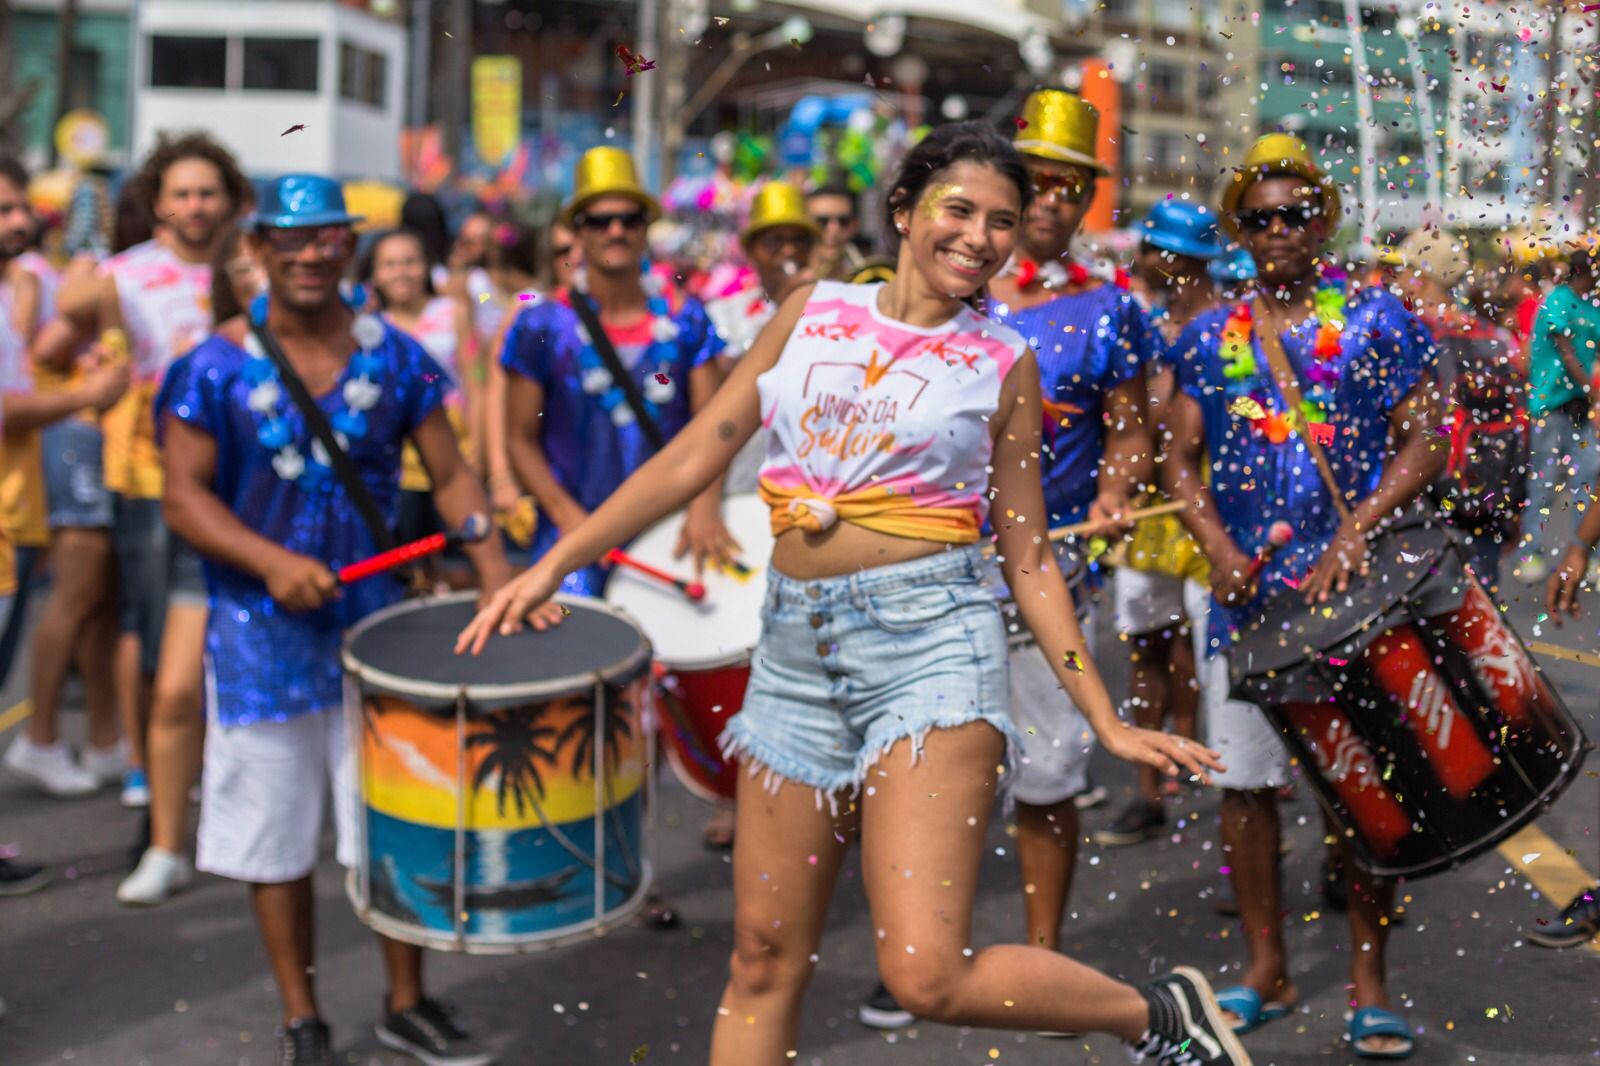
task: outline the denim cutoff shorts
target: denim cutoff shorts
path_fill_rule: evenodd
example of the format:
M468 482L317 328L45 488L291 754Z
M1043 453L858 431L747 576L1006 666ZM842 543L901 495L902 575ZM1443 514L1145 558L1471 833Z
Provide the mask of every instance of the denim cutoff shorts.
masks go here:
M985 721L1007 740L1007 769L1013 766L1019 738L1007 715L1007 646L994 588L977 546L972 546L848 575L810 581L793 580L772 569L763 611L763 628L741 712L730 719L721 742L725 756L745 759L751 774L766 773L766 787L776 789L785 779L829 794L859 787L873 767L899 739L913 740L909 766L919 759L928 730Z

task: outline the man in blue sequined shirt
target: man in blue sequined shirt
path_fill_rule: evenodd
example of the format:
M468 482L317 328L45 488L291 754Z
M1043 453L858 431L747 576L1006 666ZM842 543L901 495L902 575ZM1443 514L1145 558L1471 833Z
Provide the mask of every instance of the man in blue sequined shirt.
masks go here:
M1183 519L1211 562L1213 598L1205 675L1207 743L1220 752L1227 769L1214 780L1222 789L1222 850L1248 936L1249 965L1240 985L1220 991L1218 999L1241 1033L1284 1015L1297 999L1285 956L1277 868L1280 831L1276 790L1290 783L1288 752L1259 708L1227 698L1227 657L1233 634L1255 617L1267 595L1295 595L1326 604L1369 567L1368 538L1383 518L1411 504L1443 469L1446 453L1433 430L1442 420L1428 332L1390 292L1373 288L1336 297L1319 253L1341 217L1338 191L1296 139L1279 133L1258 141L1224 196L1221 221L1251 252L1260 271L1244 342L1224 344L1225 330L1246 321L1235 303L1202 315L1187 327L1171 350L1181 390L1171 414L1174 438L1162 475L1167 492L1188 504ZM1352 1044L1359 1055L1405 1057L1414 1039L1388 998L1384 952L1394 884L1366 876L1345 860L1351 930ZM1274 423L1291 409L1259 336L1265 328L1276 332L1305 399L1320 398L1322 431L1297 412ZM1278 520L1290 524L1295 539L1254 579L1250 564ZM1342 518L1306 442L1317 431L1350 517ZM1342 309L1342 329L1324 330L1332 305ZM1209 489L1201 474L1202 454L1209 455Z
M157 403L166 475L165 515L173 530L204 556L210 605L207 639L208 720L197 867L251 885L254 909L283 1004L282 1062L332 1064L330 1033L319 1014L313 981L311 873L316 863L325 798L332 787L340 863L357 863L356 784L343 714L339 648L344 631L365 615L400 598L400 585L384 575L341 588L334 572L377 551L373 536L272 363L242 317L230 320L168 372ZM376 508L392 522L396 514L402 445L414 441L428 471L439 512L453 527L488 509L483 489L460 455L441 403L450 379L414 340L372 316L354 316L340 298L338 285L354 254L354 234L338 183L310 175L288 175L267 188L247 242L271 281L264 321L334 429ZM422 993L420 948L379 936L390 984L378 1036L390 1046L452 1066L485 1066L492 1057L456 1027L448 1013ZM466 549L488 593L510 577L497 539Z

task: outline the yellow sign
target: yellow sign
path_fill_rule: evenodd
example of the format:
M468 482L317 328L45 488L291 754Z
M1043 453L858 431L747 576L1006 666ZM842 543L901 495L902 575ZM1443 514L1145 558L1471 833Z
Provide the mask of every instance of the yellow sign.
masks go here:
M58 155L70 166L79 170L90 169L102 160L109 146L109 128L104 118L92 110L78 109L64 114L55 127L54 140Z
M500 167L516 149L520 139L521 113L522 66L520 60L511 56L482 56L474 59L472 66L472 128L477 155L483 163L493 167Z

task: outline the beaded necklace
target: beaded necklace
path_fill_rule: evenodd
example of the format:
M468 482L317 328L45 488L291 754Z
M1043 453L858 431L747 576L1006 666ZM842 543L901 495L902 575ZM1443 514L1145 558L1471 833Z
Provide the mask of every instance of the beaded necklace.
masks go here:
M654 418L659 418L661 408L676 396L676 383L669 375L676 352L675 343L680 331L672 317L662 278L650 271L647 263L641 281L647 297L648 329L652 341L641 357L640 363L656 368L644 380L642 391L647 412ZM636 417L621 386L617 384L595 346L587 328L581 322L575 326L575 336L582 347L579 354L580 386L585 393L596 397L614 425L620 428L636 422ZM573 279L574 299L589 299L586 274L580 270Z
M272 468L282 480L299 482L307 490L329 474L332 462L320 440L313 439L309 464L297 447L286 417L288 404L278 367L267 355L252 330L245 335L244 346L249 356L240 374L250 389L245 404L257 417L257 440L273 453ZM350 333L358 348L348 363L349 378L340 390L345 407L329 420L339 444L347 450L351 441L363 439L369 430L368 411L375 407L382 395L383 358L376 353L384 338L384 327L375 315L365 313L355 316Z
M1306 386L1298 412L1274 412L1268 406L1271 393L1254 355L1252 339L1253 317L1249 302L1237 304L1224 323L1220 348L1230 412L1248 420L1254 429L1274 444L1286 443L1291 432L1301 430L1320 444L1331 444L1333 429L1329 420L1342 370L1337 364L1342 352L1341 339L1346 322L1346 293L1341 279L1328 278L1314 295L1313 304L1317 327L1312 349L1313 361L1306 373Z

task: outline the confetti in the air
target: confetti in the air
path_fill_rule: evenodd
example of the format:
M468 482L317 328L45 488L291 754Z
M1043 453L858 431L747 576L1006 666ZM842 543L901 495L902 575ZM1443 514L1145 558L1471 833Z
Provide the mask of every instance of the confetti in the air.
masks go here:
M1068 650L1063 653L1063 663L1069 669L1075 672L1083 672L1084 668L1076 652Z
M632 53L626 44L619 44L616 49L616 54L624 63L627 76L655 69L656 64L639 54Z
M305 124L296 124L283 131L280 135L280 137L287 136L290 134L303 131L307 128Z

